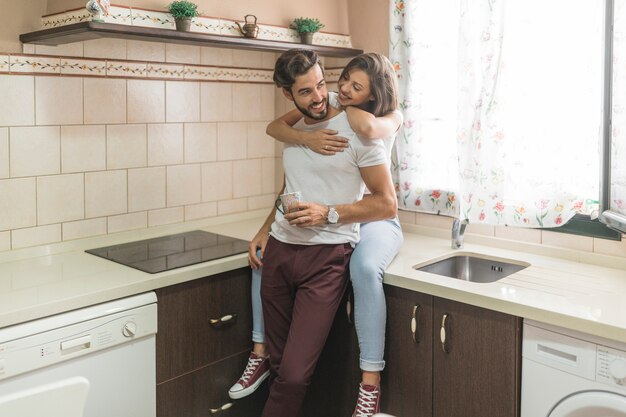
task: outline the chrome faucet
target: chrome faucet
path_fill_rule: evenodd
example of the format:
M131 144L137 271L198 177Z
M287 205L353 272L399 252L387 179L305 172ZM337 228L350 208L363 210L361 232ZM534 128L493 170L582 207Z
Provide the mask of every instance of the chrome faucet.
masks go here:
M451 245L452 249L460 249L463 247L464 239L464 233L469 220L466 219L462 220L458 218L454 218L453 220L451 238Z

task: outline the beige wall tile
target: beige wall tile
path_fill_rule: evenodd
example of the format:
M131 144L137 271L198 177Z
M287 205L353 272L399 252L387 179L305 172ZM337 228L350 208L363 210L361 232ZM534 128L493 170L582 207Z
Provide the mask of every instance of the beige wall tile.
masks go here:
M171 81L166 81L166 118L167 122L200 122L200 82Z
M7 231L5 232L0 232L0 252L7 251L11 249L11 232Z
M275 200L275 194L264 194L266 195L254 196L248 198L248 210L252 210L263 209L267 208L269 213L269 209L273 207Z
M127 40L127 59L132 60L144 61L163 62L165 61L165 43L157 42L151 42Z
M214 123L188 123L184 125L184 159L185 163L191 163L215 161L217 157L217 125Z
M108 216L127 212L127 170L115 170L90 173L85 173L85 217L88 218Z
M180 164L183 162L183 124L152 124L148 126L148 166Z
M518 241L534 243L539 244L541 243L541 230L537 229L533 229L516 227L495 227L495 237Z
M12 230L12 249L16 249L48 244L58 242L60 242L62 238L61 225L59 224L50 225L16 230Z
M51 77L39 76L35 78L35 105L36 125L43 125L83 124L83 79L79 77ZM59 101L62 96L63 103L61 106Z
M247 144L248 148L247 153L247 158L252 158L275 157L275 152L274 139L265 133L267 125L267 122L252 122L247 124Z
M85 78L84 81L84 124L103 124L126 123L126 79L93 78Z
M201 54L199 46L166 43L166 62L179 63L196 64L200 64L200 58Z
M192 205L185 206L185 219L186 221L217 216L217 202L210 202L208 203L204 203Z
M233 177L235 180L233 190L233 197L236 198L247 197L262 194L262 178L261 159L247 159L249 160L235 161L233 163Z
M270 52L263 52L262 55L262 68L271 69L273 69L278 56L278 54Z
M34 53L41 55L66 56L79 57L83 57L83 42L74 42L72 43L64 44L55 46L49 45L34 45Z
M218 201L218 215L224 215L233 213L244 212L247 210L247 198L240 198L242 199L228 200Z
M246 159L247 155L247 123L217 123L217 156L219 161L227 160Z
M419 225L430 227L440 228L447 229L451 230L453 220L452 217L428 214L424 213L416 213L416 218L415 223Z
M0 212L0 231L35 226L37 223L37 218L36 183L35 178L18 179L0 180Z
M202 82L201 85L201 120L204 122L218 122L233 121L232 91L233 83Z
M197 164L185 165L171 166L167 167L167 206L169 207L200 203L202 200L202 170L201 165Z
M9 178L9 139L8 134L9 132L8 128L0 128L0 178Z
M274 85L262 84L260 85L261 113L261 120L266 121L271 121L275 119L277 114L274 104L275 102L275 97L279 92L277 88ZM283 115L281 113L277 115Z
M126 40L122 39L102 38L104 39L97 39L86 41L84 43L84 57L106 58L115 59L127 59Z
M127 80L127 113L128 123L154 123L165 122L165 82L153 80Z
M232 162L214 162L212 163L202 164L202 201L204 202L231 199L233 198L233 171Z
M274 163L275 181L275 189L278 193L283 187L284 183L284 170L283 166L282 159L280 156L280 158L276 158Z
M35 125L35 85L33 76L13 75L0 75L0 115L0 126L14 126Z
M60 127L50 126L52 127L19 127L10 129L10 177L32 176L41 175L56 174L60 173Z
M101 125L97 126L61 126L61 169L63 173L94 171L106 169L106 157L105 126Z
M106 127L107 165L107 169L115 169L145 167L147 164L147 126L144 124L128 124L124 125L110 125Z
M232 52L232 65L237 67L252 68L261 68L263 65L263 53L259 51L255 51L239 50L234 49Z
M180 223L184 221L184 207L174 207L172 208L163 209L157 210L152 210L148 212L148 226L150 227L167 224Z
M38 225L42 225L54 223L58 223L83 219L85 212L84 179L83 174L70 174L66 175L43 176L37 178L37 220Z
M276 158L263 158L261 161L261 193L271 193L275 195L278 190L276 187ZM281 179L281 187L282 185L282 177Z
M626 238L624 238L620 241L607 240L607 239L594 238L594 252L613 256L617 256L626 257Z
M468 224L466 229L466 233L481 235L488 236L495 236L495 226L482 224L472 224ZM443 216L438 216L441 217Z
M548 230L542 230L542 245L554 246L571 249L585 251L589 252L593 251L593 238L584 236L579 236L565 233L546 231Z
M398 216L401 223L408 224L415 224L416 220L415 216L415 212L408 211L402 210L398 210Z
M226 48L221 48L201 47L201 64L204 65L227 66L233 66L233 50Z
M107 233L107 219L103 217L93 219L76 221L62 224L62 231L63 241L83 238L94 236L103 235Z
M113 233L130 230L135 230L140 229L147 228L147 212L143 211L142 212L132 213L115 216L108 217L107 222L108 220L107 227L108 233Z
M261 85L257 84L246 84L238 83L232 85L233 97L233 121L261 121L263 120L262 116L263 112L261 108Z
M128 211L131 212L162 208L166 206L166 167L157 167L155 168L148 168L132 169L128 170Z

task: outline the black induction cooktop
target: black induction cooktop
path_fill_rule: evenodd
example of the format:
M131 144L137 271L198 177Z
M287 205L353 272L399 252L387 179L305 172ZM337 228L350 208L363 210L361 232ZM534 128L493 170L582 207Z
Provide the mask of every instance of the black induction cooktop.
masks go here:
M243 240L203 231L198 230L188 232L94 249L85 250L86 252L124 265L150 273L156 273L247 252L248 248L248 242Z

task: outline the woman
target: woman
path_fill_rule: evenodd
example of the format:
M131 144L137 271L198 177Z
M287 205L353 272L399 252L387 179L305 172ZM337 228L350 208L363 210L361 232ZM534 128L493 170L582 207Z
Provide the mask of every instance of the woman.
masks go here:
M362 223L360 231L361 238L354 251L350 263L351 278L355 300L355 322L360 348L360 366L363 375L354 416L370 416L379 411L380 375L385 363L383 359L386 316L386 307L382 283L384 271L398 252L403 240L398 219ZM338 82L338 94L329 93L330 104L345 109L352 129L363 138L384 141L389 159L396 133L402 122L402 116L398 109L397 81L391 62L381 54L369 53L360 55L350 61L344 69ZM264 343L262 312L260 297L261 261L274 215L274 209L250 244L249 261L253 271L252 287L253 309L253 336L254 348L242 377L229 391L230 398L241 398L252 393L269 374L266 347ZM267 133L282 142L303 145L323 155L333 155L346 147L346 139L336 136L336 131L324 130L309 132L296 130L291 128L303 115L295 109L268 125Z

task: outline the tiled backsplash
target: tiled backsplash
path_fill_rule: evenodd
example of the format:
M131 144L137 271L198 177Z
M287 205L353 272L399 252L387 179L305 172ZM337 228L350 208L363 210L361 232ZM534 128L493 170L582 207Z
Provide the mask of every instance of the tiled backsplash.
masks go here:
M55 47L25 45L24 54L0 54L0 235L0 251L249 210L272 207L276 190L277 145L265 133L266 124L275 117L277 95L271 77L275 54L122 40L97 40Z

